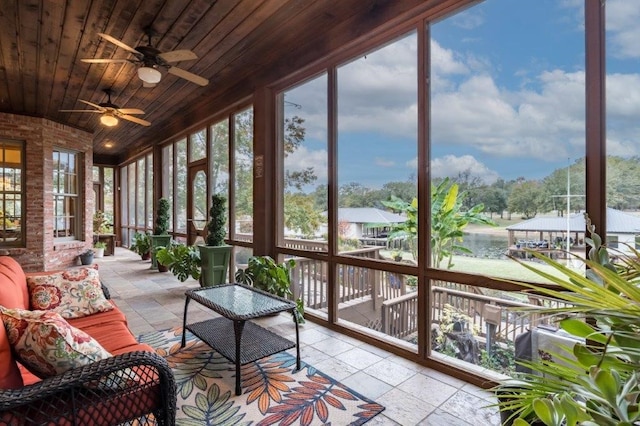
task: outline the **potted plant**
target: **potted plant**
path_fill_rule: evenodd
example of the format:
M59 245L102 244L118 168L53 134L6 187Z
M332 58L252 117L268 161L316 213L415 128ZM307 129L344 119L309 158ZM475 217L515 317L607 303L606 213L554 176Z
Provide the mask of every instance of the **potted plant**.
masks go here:
M202 286L210 286L228 282L228 270L232 250L232 246L225 244L224 239L226 235L226 198L219 194L214 194L211 198L211 206L209 211L210 219L207 225L207 233L205 241L206 245L199 245L202 272L201 283Z
M133 237L133 241L130 247L130 249L141 256L142 260L149 260L151 256L150 249L151 251L151 242L150 235L147 233L136 232Z
M80 259L82 265L90 265L93 263L94 257L94 251L90 249L88 249L79 255L79 259Z
M94 256L96 258L101 258L104 256L104 252L106 247L106 243L101 241L96 241L93 246Z
M611 260L609 252L587 217L587 229L591 236L584 241L591 247L585 262L587 274L578 273L562 264L538 253L531 253L536 258L556 269L560 274L547 274L529 263L520 262L528 269L551 281L556 287L525 284L531 291L567 302L567 307L527 309L538 314L562 316L559 325L565 332L584 341L547 356L541 361L519 361L524 366L531 369L532 374L522 373L521 377L504 381L495 387L504 424L523 425L531 424L560 425L631 425L640 423L640 319L640 252L629 246L630 254L615 251L616 261Z
M288 298L293 294L291 288L291 271L295 266L295 261L292 259L279 263L269 256L254 256L249 259L247 268L242 269L238 269L235 274L235 278L237 282L243 283L268 292L283 298ZM304 304L301 297L296 302L297 308L294 313L299 324L304 323Z
M200 265L200 253L195 247L173 242L167 246L158 248L156 254L158 264L168 268L182 283L189 277L199 281L201 272Z
M151 261L152 259L151 269L157 269L157 261L155 256L157 247L165 247L169 245L171 241L171 237L168 233L169 223L169 212L170 206L169 201L165 198L159 198L157 205L157 212L153 234L150 236L151 240Z
M103 234L107 234L108 230L108 221L103 211L97 210L93 216L93 232L98 235Z

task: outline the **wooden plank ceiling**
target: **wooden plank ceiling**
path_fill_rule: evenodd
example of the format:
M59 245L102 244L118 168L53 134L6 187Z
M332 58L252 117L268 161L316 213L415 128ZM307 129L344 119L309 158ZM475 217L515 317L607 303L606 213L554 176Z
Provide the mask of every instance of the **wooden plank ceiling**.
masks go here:
M158 142L206 118L222 107L252 94L255 88L270 83L311 62L399 16L445 2L416 0L178 0L2 0L0 11L0 111L42 117L94 133L94 155L104 161L116 163L141 147ZM106 33L132 47L147 45L144 27L151 27L158 35L152 39L153 45L163 52L184 49L192 50L199 59L171 64L209 79L210 83L202 87L163 71L162 81L152 88L144 88L136 73L137 65L132 63L90 64L81 62L81 58L134 58L128 51L99 37L97 33ZM99 114L59 112L60 109L75 110L93 109L79 99L98 104L107 101L104 89L112 89L112 102L122 108L139 108L146 112L140 117L152 123L150 128L122 120L116 127L108 128L100 125Z

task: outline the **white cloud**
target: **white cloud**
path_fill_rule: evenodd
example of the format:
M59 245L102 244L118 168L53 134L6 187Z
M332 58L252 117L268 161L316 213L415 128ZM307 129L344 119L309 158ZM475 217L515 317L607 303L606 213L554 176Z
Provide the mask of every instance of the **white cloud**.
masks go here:
M529 159L550 161L585 155L585 76L583 70L573 71L554 69L545 63L531 62L522 65L511 78L515 77L522 84L506 87L496 80L498 64L492 63L487 57L446 49L434 39L430 42L431 66L430 132L433 144L455 148L457 165L468 154L479 158L481 154L523 160ZM415 140L417 128L416 42L414 37L408 37L341 67L338 73L338 124L340 132L375 132L383 136L402 137ZM608 153L620 155L640 155L640 145L636 142L640 131L640 70L633 74L610 73L607 78L607 99ZM640 0L627 1L607 0L607 28L612 35L611 41L622 54L640 58ZM290 100L302 104L308 135L326 141L326 77L294 90ZM580 10L584 0L564 0L562 6ZM406 164L414 169L416 164ZM494 172L486 170L487 176Z
M328 155L326 150L309 150L303 144L294 152L286 157L284 161L285 170L292 171L303 171L310 167L313 167L315 176L319 179L315 182L319 183L318 184L327 182L327 177L328 163L327 161Z
M636 0L607 0L605 16L606 21L607 37L610 43L613 48L609 53L617 57L624 58L640 58L640 26L640 3Z
M454 177L463 172L470 171L471 176L480 178L484 183L489 184L494 183L499 178L499 174L489 168L485 165L478 161L471 155L456 156L452 155L445 155L447 156L431 159L431 176L435 178Z

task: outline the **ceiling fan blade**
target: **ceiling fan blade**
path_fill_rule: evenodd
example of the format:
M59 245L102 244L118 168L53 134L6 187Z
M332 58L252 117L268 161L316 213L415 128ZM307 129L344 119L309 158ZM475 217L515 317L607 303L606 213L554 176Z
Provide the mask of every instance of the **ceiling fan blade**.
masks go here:
M121 108L117 109L117 111L122 114L145 114L145 112L139 109L135 108Z
M130 60L126 59L107 59L93 58L90 58L86 59L81 59L82 62L89 63L120 63L131 62Z
M152 124L151 123L145 120L132 116L124 114L120 114L119 117L125 120L126 120L145 126L149 126Z
M201 86L205 86L209 84L209 80L203 77L197 75L185 70L175 67L169 67L168 72L172 74L192 82Z
M148 83L143 81L143 87L146 88L152 88L156 86L156 83Z
M63 112L80 113L102 113L102 111L96 110L59 110L59 112Z
M137 56L141 54L133 48L129 46L121 41L107 34L102 33L98 33L99 36L123 49L124 49L134 54Z
M101 106L99 105L85 100L79 99L77 100L95 108L100 112L104 112L106 110Z
M174 50L176 51L165 52L157 55L162 59L167 62L176 62L190 60L198 59L198 56L193 52L189 50Z

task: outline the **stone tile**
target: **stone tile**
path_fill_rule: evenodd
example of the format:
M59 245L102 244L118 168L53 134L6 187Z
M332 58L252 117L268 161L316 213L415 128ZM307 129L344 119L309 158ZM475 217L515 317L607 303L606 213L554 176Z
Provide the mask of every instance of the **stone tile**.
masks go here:
M490 403L484 399L463 391L458 391L444 403L439 407L444 411L469 423L476 425L500 425L500 417L497 407L489 407Z
M425 419L418 424L418 426L472 426L471 424L440 409L437 409ZM476 426L485 426L483 425L473 425Z
M419 423L435 410L436 407L424 401L420 398L405 392L399 389L395 388L376 399L377 402L385 406L384 415L390 419L402 425L415 425Z
M358 372L358 369L348 364L334 358L329 357L323 361L317 363L311 364L316 368L336 380L341 381L350 376Z
M345 352L354 348L352 344L336 339L332 338L327 338L316 343L312 345L317 349L331 356L334 356L341 353Z
M379 414L375 417L366 423L367 426L403 426L385 416L383 410L383 413Z
M491 391L487 389L482 388L470 383L466 383L461 389L462 390L473 395L486 400L490 403L496 403L497 401L495 394Z
M396 386L408 379L417 373L387 359L382 359L382 360L364 369L365 372L374 376L380 380L393 386Z
M358 369L362 369L378 362L383 359L382 358L368 351L362 349L356 346L355 348L339 354L335 356L335 358L352 366Z
M340 381L343 383L343 384L368 398L375 400L380 396L386 393L392 389L392 386L385 382L362 371L360 371Z
M300 341L308 345L316 343L329 338L327 335L321 332L314 328L312 329L306 329L300 331ZM295 334L295 329L294 332Z
M464 381L441 372L427 367L423 367L420 371L421 373L440 381L445 383L458 389L462 389L461 388L468 383Z
M419 395L423 401L435 406L439 406L447 400L458 391L456 388L433 378L420 373L416 373L411 377L398 385L398 388L412 395Z
M301 360L308 364L312 365L315 367L320 363L326 360L331 358L329 355L317 349L313 346L301 344ZM295 356L296 352L296 348L292 348L288 351L291 355Z
M389 352L385 350L366 343L361 343L361 344L357 346L362 349L372 353L382 358L387 358L390 354Z

